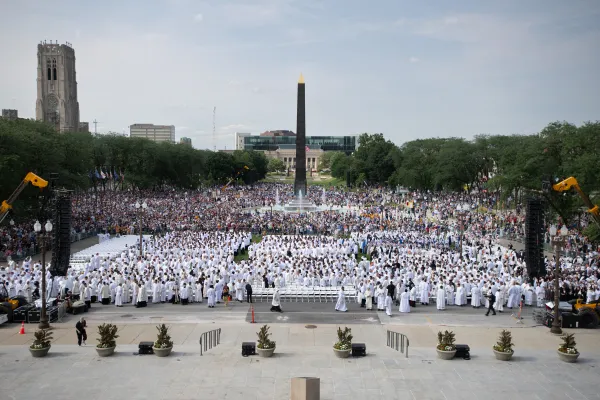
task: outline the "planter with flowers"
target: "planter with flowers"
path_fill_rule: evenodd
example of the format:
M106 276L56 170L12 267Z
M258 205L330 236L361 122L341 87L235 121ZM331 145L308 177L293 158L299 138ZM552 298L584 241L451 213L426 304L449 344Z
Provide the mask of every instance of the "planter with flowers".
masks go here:
M268 338L272 335L269 332L269 326L265 325L261 327L259 332L257 332L258 340L257 348L259 356L264 357L271 357L273 354L276 347L276 343Z
M438 333L438 344L436 348L438 358L445 360L449 360L453 359L456 353L455 338L455 334L451 331L446 330L442 333L440 330Z
M498 338L498 342L493 347L493 349L496 359L503 361L510 361L514 353L512 339L512 335L510 331L506 330L502 330Z
M98 330L99 338L96 340L99 342L96 347L96 351L100 357L105 357L109 356L113 354L116 347L116 341L115 339L119 337L117 334L118 330L117 326L113 324L109 324L105 323L98 326Z
M576 343L574 338L574 334L566 334L560 337L563 342L557 351L560 359L565 362L572 363L576 362L580 354L576 348Z
M33 342L29 347L29 350L32 356L36 358L45 357L48 353L51 347L52 334L49 330L45 329L40 329L33 334L35 338Z
M170 328L165 325L166 324L162 324L156 327L158 331L157 339L154 343L153 348L153 352L159 357L164 357L168 356L171 352L173 348L173 342L168 332Z
M346 326L343 331L339 326L337 331L338 341L334 344L333 349L335 354L337 358L348 358L351 352L352 345L352 341L353 337L351 333L351 329Z

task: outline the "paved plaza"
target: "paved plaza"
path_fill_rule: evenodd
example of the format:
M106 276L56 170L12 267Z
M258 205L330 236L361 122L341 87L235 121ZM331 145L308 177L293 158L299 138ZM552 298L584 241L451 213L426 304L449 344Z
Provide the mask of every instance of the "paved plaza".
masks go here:
M48 357L34 360L26 349L33 337L34 325L26 325L26 335L20 335L16 324L0 326L0 359L3 381L0 399L105 399L118 397L125 399L289 399L290 377L313 376L321 378L321 399L511 399L598 399L600 360L597 331L574 330L582 357L576 365L560 362L555 352L560 340L549 333L547 328L535 326L529 317L520 325L507 313L492 318L483 316L481 310L452 308L444 312L437 312L434 307L416 307L414 314L395 314L391 319L383 313L361 311L344 313L333 312L331 305L283 303L284 314L268 312L268 303L257 303L255 311L256 324L247 323L248 304L237 304L209 310L203 305L177 306L156 304L145 309L105 307L97 306L85 316L89 321L87 346L77 347L74 326L77 316L67 316L64 321L53 325L54 341ZM439 329L452 329L456 334L457 342L471 345L471 360L442 361L435 357L436 334ZM270 324L277 347L274 358L241 357L241 342L255 340L261 320ZM169 324L175 345L173 354L166 359L150 355L136 355L139 341L154 340L156 333L155 325L162 322ZM364 358L336 359L332 350L338 324L351 326L355 342L366 342L368 355ZM101 358L95 353L96 325L107 321L115 323L120 327L117 352L113 357ZM491 349L501 328L511 328L516 346L514 362L496 362ZM410 341L409 358L385 346L387 329L406 334ZM221 344L201 356L198 341L203 332L221 327ZM376 319L361 323L358 317ZM309 330L305 324L314 323L317 327Z

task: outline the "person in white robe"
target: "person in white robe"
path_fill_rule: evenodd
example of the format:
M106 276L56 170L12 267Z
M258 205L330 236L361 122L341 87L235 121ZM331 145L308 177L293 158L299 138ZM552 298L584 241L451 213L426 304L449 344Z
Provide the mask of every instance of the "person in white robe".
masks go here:
M519 307L520 299L520 288L515 284L517 283L513 283L513 284L508 291L508 299L507 308L511 309L513 308L517 308Z
M544 307L545 293L543 286L539 285L536 287L536 291L537 307Z
M129 288L129 284L126 282L122 285L123 290L122 301L122 303L128 303L130 298Z
M132 296L132 303L134 306L137 305L138 292L138 286L136 282L137 281L133 281L131 286Z
M471 304L473 308L480 308L481 304L481 292L480 288L476 285L474 285L471 290Z
M382 312L385 308L385 290L380 284L376 290L377 302L377 309Z
M235 284L235 293L237 301L241 303L244 299L244 289L241 282L238 279Z
M463 306L466 304L463 302L464 294L464 288L459 283L457 286L455 297L455 304L458 306Z
M429 303L429 285L426 281L422 281L421 284L420 296L421 304L424 305L428 305Z
M108 285L107 285L105 281L102 285L100 293L101 295L101 301L103 305L107 305L110 304L110 290Z
M446 287L447 301L447 305L454 305L454 301L455 297L454 292L454 288L452 284L448 284Z
M501 313L503 310L505 299L505 291L506 293L505 286L501 284L496 293L496 300L493 306L495 310Z
M335 306L335 310L338 311L346 312L347 308L345 298L344 287L342 286L338 294L338 298Z
M392 316L392 306L393 302L392 298L389 294L386 296L385 305L385 310L386 314L390 317Z
M214 289L213 285L209 285L208 292L207 290L208 304L208 308L213 308L215 307L216 299L215 289Z
M275 288L272 301L272 306L270 310L271 311L282 312L280 304L280 295L279 288Z
M121 284L120 284L116 287L115 292L115 306L118 307L122 307L123 303L122 304L122 299L123 289Z
M181 305L187 305L189 301L189 287L186 286L188 285L184 282L180 292Z
M446 291L445 291L443 286L439 286L439 289L437 290L436 305L438 310L445 310L445 305L446 301L445 299Z
M401 294L400 299L400 303L399 312L404 313L410 313L410 305L409 300L410 296L408 292L408 289L404 289L406 290Z
M203 285L202 285L199 280L196 284L195 301L199 303L202 303L203 301L203 292L202 294Z
M368 310L372 310L372 296L370 288L367 288L365 292L366 305L366 309Z

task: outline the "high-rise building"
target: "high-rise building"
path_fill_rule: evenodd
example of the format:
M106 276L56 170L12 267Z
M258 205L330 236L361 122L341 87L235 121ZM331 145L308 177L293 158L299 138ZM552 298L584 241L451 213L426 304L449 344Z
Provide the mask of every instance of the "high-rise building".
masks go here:
M184 144L190 147L192 147L192 142L191 138L186 137L182 137L181 139L180 137L180 144Z
M48 43L45 42L38 44L37 60L38 64L37 86L36 119L52 124L59 132L79 131L79 106L77 94L77 86L75 64L75 53L70 43L61 45L52 42Z
M244 138L252 136L251 135L251 133L244 133L236 132L235 135L235 149L238 150L244 150L245 148L245 140Z
M143 124L134 124L130 126L130 137L145 138L157 142L168 142L175 143L175 125L165 125Z
M80 122L79 125L79 132L90 133L89 128L89 122Z
M18 118L18 110L12 109L2 109L2 118L5 119L13 121L16 121Z

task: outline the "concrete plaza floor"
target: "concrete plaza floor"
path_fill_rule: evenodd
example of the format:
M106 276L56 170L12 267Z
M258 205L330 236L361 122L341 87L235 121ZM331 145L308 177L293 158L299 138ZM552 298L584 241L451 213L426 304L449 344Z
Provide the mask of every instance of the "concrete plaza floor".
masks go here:
M262 311L266 304L256 306L257 324L247 323L248 304L237 304L208 310L205 305L153 305L144 309L129 307L98 306L84 315L88 321L88 346L77 347L74 326L77 316L69 316L61 323L53 324L54 339L52 348L47 358L33 359L26 348L32 339L35 325L26 325L26 335L18 335L19 326L15 324L0 326L0 368L3 377L0 399L104 399L117 397L127 399L289 399L290 377L313 376L321 378L321 399L492 399L598 399L600 367L599 331L574 330L581 356L577 365L560 362L556 353L560 340L543 327L535 326L527 317L521 325L508 314L491 317L482 316L482 310L455 308L439 313L432 307L417 307L413 313L389 317L381 313L371 313L378 322L350 323L349 313L334 313L331 305L283 304L284 314ZM470 344L472 360L439 361L435 354L436 336L439 329L452 329L456 334L457 342ZM135 355L139 341L153 341L156 334L155 324L168 323L175 344L174 353L168 358ZM241 356L241 342L255 340L261 322L268 322L277 345L275 356L270 359ZM367 343L367 357L338 360L332 352L337 326L351 326L355 343ZM118 351L113 357L101 358L95 353L96 325L109 320L119 326ZM515 345L515 356L512 362L495 361L491 348L502 328L511 328ZM387 329L405 334L410 339L409 358L385 346ZM202 333L221 327L221 344L201 356L198 341ZM317 326L314 330L305 327L311 322Z

